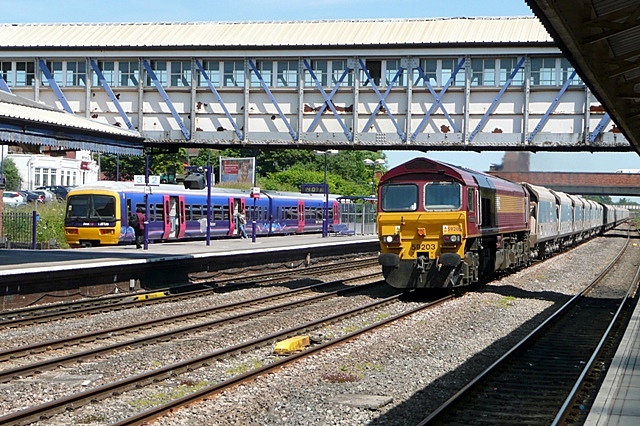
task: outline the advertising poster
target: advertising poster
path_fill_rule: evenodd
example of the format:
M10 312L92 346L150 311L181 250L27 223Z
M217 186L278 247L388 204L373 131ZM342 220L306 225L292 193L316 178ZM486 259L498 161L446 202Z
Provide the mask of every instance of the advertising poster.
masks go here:
M255 165L255 157L241 158L220 157L220 182L229 182L252 183L254 182Z

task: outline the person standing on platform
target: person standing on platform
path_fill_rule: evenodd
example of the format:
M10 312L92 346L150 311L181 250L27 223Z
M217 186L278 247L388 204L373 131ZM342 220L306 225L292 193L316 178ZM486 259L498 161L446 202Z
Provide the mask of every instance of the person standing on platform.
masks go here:
M142 212L142 208L138 207L134 216L135 218L133 221L132 226L134 229L136 244L136 248L142 248L142 244L144 239L144 226L145 216Z
M245 230L246 220L246 213L243 209L243 211L238 213L238 226L240 231L241 237L242 238L244 239L248 238L248 237Z

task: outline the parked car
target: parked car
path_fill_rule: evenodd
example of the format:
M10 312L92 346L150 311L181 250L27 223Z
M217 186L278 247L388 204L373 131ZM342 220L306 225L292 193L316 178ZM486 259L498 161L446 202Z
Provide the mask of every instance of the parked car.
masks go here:
M46 202L52 201L56 199L56 195L52 192L48 190L44 189L37 189L33 191L31 191L37 194L39 194L43 197L43 201Z
M55 194L56 197L61 200L65 200L68 192L74 187L68 186L64 186L59 185L55 186L42 186L35 188L39 190L43 189L48 190Z
M38 194L32 191L24 190L20 190L22 191L18 191L24 198L28 203L35 202L44 202L44 197L40 194Z
M16 207L26 204L23 196L19 192L11 191L4 191L3 196L3 203L5 206Z

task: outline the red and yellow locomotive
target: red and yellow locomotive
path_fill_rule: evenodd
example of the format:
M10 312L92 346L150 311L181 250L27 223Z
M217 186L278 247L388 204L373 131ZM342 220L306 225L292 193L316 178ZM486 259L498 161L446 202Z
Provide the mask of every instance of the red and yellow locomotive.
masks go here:
M467 286L494 271L521 267L529 263L530 250L529 231L529 196L523 186L500 178L424 158L417 158L392 169L382 177L379 187L378 230L381 246L379 259L386 281L395 288L433 288Z

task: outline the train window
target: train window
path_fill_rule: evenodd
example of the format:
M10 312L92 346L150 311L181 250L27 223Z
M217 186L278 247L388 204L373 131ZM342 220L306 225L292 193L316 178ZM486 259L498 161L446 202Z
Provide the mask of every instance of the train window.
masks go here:
M475 209L474 196L474 189L472 188L468 188L467 191L467 210L472 213Z
M200 205L195 205L195 204L190 206L191 208L191 220L197 221L201 219L203 216L202 210L202 206Z
M223 210L222 205L213 205L212 208L212 216L213 220L218 221L222 221L223 219Z
M430 182L425 185L425 209L430 210L458 210L461 206L461 188L460 184L453 182Z
M222 208L222 220L228 221L229 220L230 220L229 206L227 205L225 206L221 206Z
M161 203L154 205L155 209L154 215L149 217L153 217L155 219L150 219L160 222L164 222L164 205Z
M383 211L416 211L418 202L418 187L414 184L384 184L381 189L381 207Z
M297 207L285 207L284 210L284 219L287 220L297 220L298 216L297 209Z

